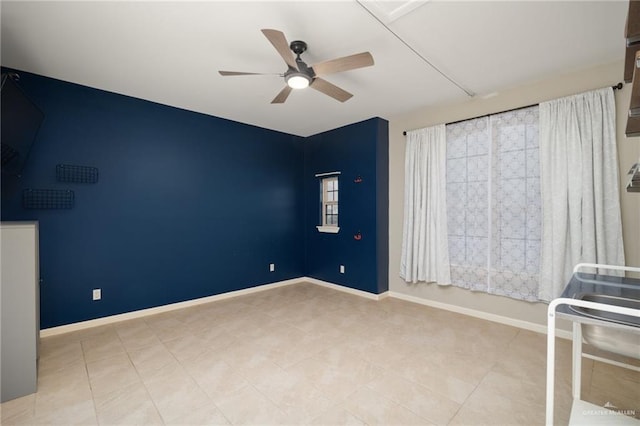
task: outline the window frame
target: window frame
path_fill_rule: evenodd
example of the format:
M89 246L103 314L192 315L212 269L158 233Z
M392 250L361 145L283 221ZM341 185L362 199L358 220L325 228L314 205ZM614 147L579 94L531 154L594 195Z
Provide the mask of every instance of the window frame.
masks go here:
M328 233L338 233L340 228L339 225L339 213L338 209L339 203L339 178L338 174L333 174L326 176L322 176L320 180L320 222L321 224L316 227L319 232ZM328 208L335 206L336 212L328 213ZM327 221L329 216L335 217L335 223L328 223L333 221ZM330 188L330 183L334 183L334 188Z

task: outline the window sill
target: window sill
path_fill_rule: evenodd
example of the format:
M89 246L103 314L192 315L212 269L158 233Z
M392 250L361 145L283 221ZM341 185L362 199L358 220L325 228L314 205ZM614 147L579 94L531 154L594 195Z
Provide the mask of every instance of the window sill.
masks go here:
M317 230L322 233L338 233L340 228L335 226L316 226Z

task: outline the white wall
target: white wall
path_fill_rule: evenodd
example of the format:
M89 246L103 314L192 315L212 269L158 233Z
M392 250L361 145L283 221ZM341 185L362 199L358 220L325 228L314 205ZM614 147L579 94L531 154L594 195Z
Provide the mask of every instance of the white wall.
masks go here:
M438 303L448 304L463 309L469 309L538 324L546 324L546 304L523 302L499 296L472 292L455 287L421 283L415 285L407 284L399 276L401 252L403 209L405 139L403 131L499 112L616 84L622 80L624 63L620 61L585 71L558 76L530 85L503 91L497 96L487 99L473 98L461 103L423 109L391 118L390 125L389 160L390 164L389 207L389 291ZM640 266L640 193L627 193L624 189L629 168L640 158L640 137L627 138L624 134L631 90L631 85L627 84L622 90L616 91L618 146L620 170L622 216L625 252L627 265Z

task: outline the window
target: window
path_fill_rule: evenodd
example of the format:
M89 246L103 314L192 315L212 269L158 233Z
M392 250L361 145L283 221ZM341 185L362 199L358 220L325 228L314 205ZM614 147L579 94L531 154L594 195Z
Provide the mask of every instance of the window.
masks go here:
M538 150L538 106L447 125L447 198L448 234L452 284L462 287L524 300L537 300L541 229L541 207Z
M338 222L338 207L339 189L338 176L334 175L322 178L320 183L321 193L321 225L317 227L318 231L323 232L336 233L339 231Z
M323 196L322 194L323 206L323 226L338 226L338 178L337 177L326 178L322 180L322 188Z

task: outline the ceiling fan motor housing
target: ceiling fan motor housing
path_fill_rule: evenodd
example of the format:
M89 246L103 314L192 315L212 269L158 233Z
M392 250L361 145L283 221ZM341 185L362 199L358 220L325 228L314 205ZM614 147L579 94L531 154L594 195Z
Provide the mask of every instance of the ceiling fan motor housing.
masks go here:
M306 42L298 40L290 42L290 49L296 54L296 58L297 70L290 68L284 75L285 81L289 82L289 78L295 76L299 76L307 79L309 84L312 82L315 77L315 74L312 68L308 66L299 56L307 50L307 46Z
M307 50L307 46L306 42L298 40L297 40L290 42L290 49L298 56L303 53Z

